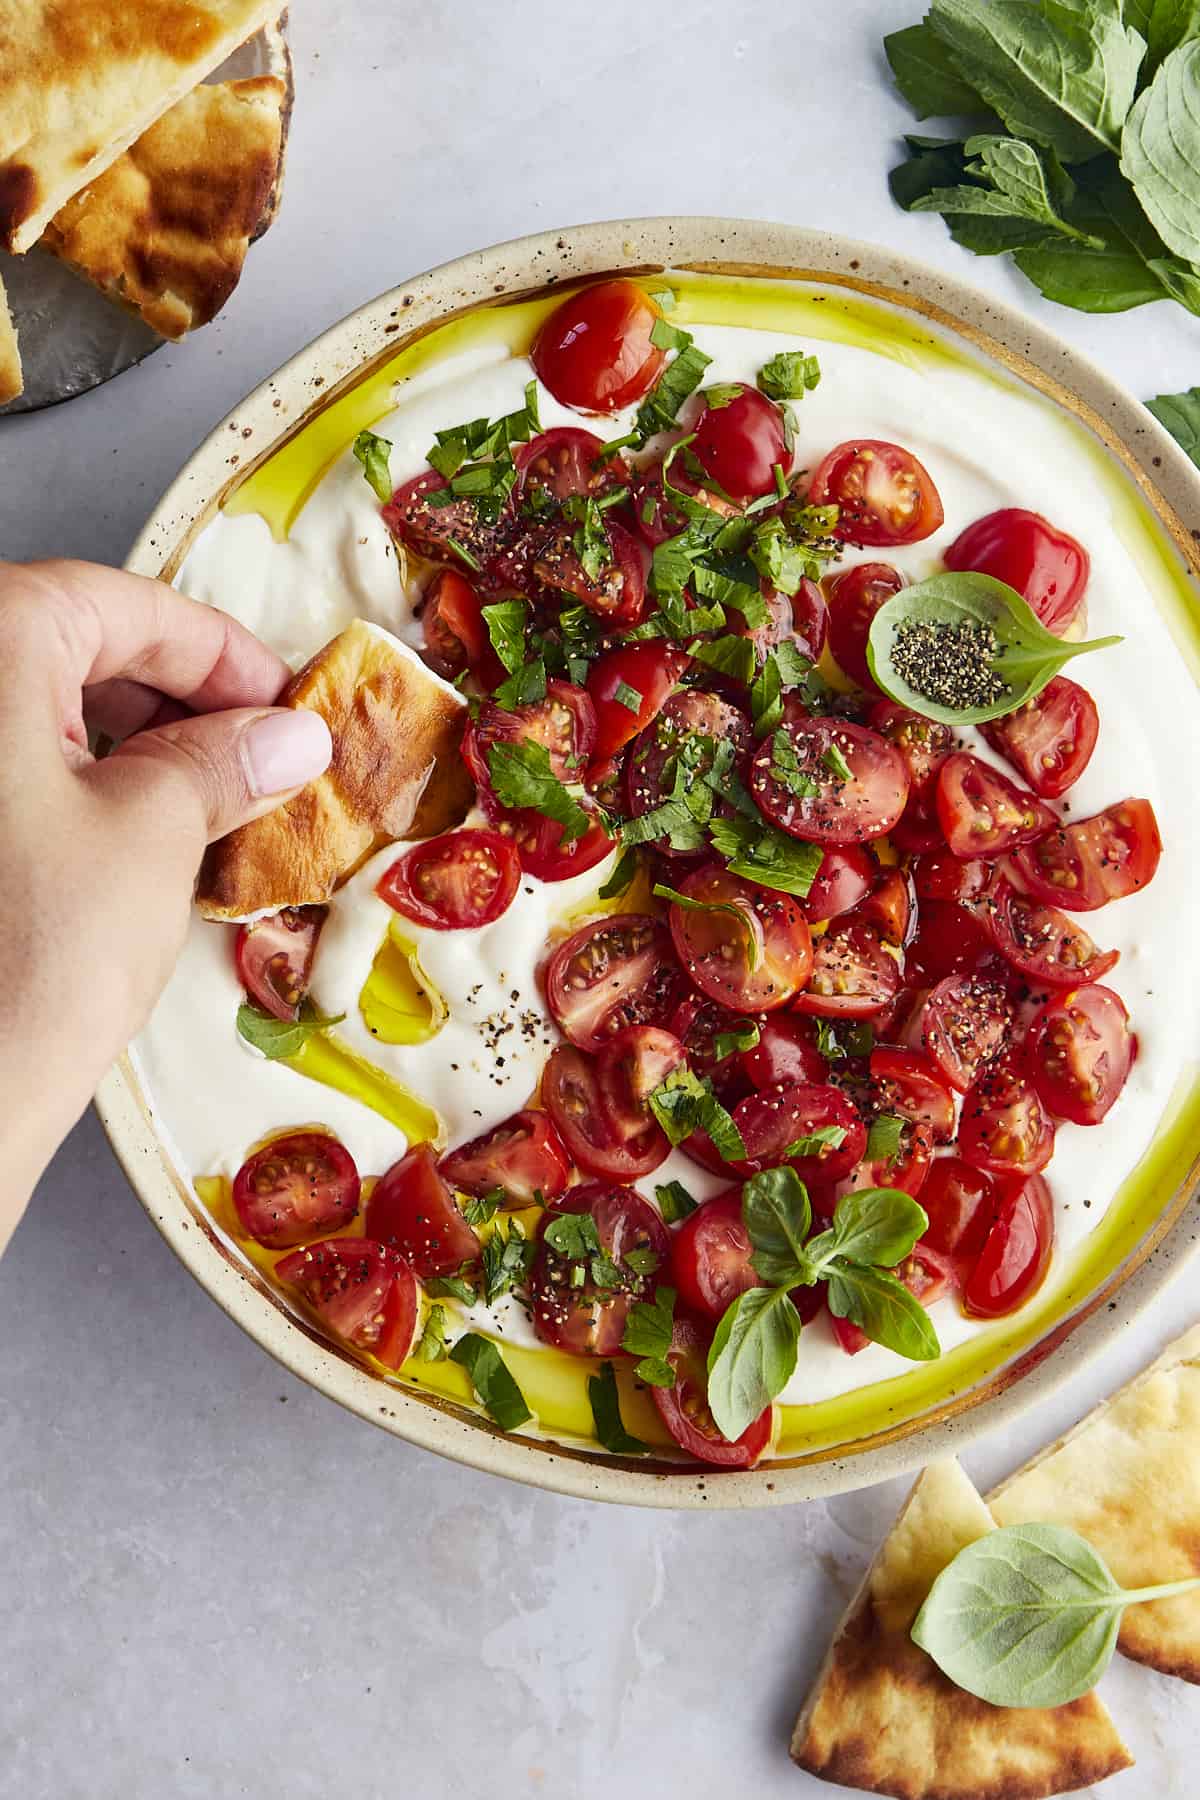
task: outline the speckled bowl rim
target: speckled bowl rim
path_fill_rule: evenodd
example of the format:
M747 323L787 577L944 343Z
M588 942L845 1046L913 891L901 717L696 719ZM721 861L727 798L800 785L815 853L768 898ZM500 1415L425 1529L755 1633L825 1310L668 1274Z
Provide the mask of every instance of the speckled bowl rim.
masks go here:
M957 334L1074 413L1121 461L1162 520L1194 582L1200 574L1200 552L1181 515L1200 517L1200 475L1146 409L1086 358L1040 324L965 283L888 248L788 225L697 217L603 222L532 236L483 250L416 277L358 309L297 354L234 409L195 452L154 509L128 557L128 569L171 579L189 540L238 482L300 424L405 344L470 307L609 272L645 273L674 268L823 282L895 303ZM481 1470L568 1495L617 1503L680 1508L744 1508L798 1501L870 1485L961 1449L975 1437L1009 1423L1073 1377L1156 1295L1195 1249L1200 1213L1197 1164L1125 1263L1084 1303L988 1381L912 1422L848 1445L734 1474L643 1463L505 1434L452 1401L385 1382L288 1311L256 1272L230 1253L174 1171L156 1136L136 1072L124 1057L101 1083L96 1106L113 1148L150 1217L177 1255L223 1310L295 1375L364 1418L417 1445Z

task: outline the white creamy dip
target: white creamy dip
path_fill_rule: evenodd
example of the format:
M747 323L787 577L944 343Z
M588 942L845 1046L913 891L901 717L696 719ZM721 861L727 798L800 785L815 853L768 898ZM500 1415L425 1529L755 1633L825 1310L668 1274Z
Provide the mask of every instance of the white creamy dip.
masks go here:
M1118 948L1122 959L1106 980L1126 1001L1141 1050L1121 1098L1099 1129L1062 1124L1046 1176L1055 1200L1057 1249L1050 1281L1098 1221L1148 1146L1177 1080L1197 1061L1200 936L1194 929L1191 848L1200 838L1195 694L1180 654L1123 539L1104 483L1075 426L1031 393L949 360L901 362L853 345L820 341L821 385L798 405L798 466L811 466L836 443L854 435L893 440L914 451L931 473L945 506L946 526L918 546L848 554L846 561L889 559L914 580L936 571L945 548L970 521L1005 505L1034 508L1079 539L1092 556L1087 635L1125 632L1125 644L1071 666L1100 708L1100 739L1089 768L1069 796L1069 817L1081 817L1134 793L1153 801L1166 849L1151 887L1082 920L1103 947ZM402 922L424 975L449 1010L443 1029L423 1045L382 1045L366 1030L357 999L395 914L373 892L391 852L384 852L334 897L313 968L313 997L324 1013L348 1015L338 1031L348 1045L436 1109L451 1145L494 1126L527 1101L554 1035L535 977L551 929L585 910L610 864L558 885L523 878L518 898L501 920L479 932L433 932ZM232 1174L264 1133L293 1126L322 1123L344 1140L364 1176L381 1174L405 1149L398 1130L365 1107L251 1051L234 1030L241 989L233 967L231 930L196 919L175 975L135 1049L158 1124L186 1175ZM179 588L238 617L296 666L359 613L419 646L422 634L374 497L348 447L320 480L282 544L259 515L219 516L199 535L178 576ZM398 386L396 410L373 427L392 442L391 476L397 484L421 472L436 429L520 408L531 364L491 344L440 363ZM877 1345L846 1357L823 1322L804 1332L797 1371L781 1400L799 1405L894 1377L909 1365ZM705 382L750 381L774 353L811 341L787 333L695 324L695 341L713 358ZM640 1186L645 1193L675 1175L700 1199L726 1185L678 1154ZM510 1341L534 1341L520 1308L509 1299L491 1313L476 1307L470 1322ZM932 1308L943 1349L982 1329L947 1299ZM513 1012L529 1015L499 1069L483 1022ZM587 423L540 392L542 427ZM631 412L600 424L605 437L626 431ZM982 741L969 746L999 764Z

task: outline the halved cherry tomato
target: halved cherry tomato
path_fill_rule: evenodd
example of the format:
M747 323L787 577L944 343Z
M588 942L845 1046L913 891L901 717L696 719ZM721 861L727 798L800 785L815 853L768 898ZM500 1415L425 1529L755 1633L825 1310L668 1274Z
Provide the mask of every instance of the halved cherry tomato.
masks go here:
M479 929L505 914L517 891L522 864L512 841L497 832L472 828L453 831L420 842L391 865L377 885L376 892L401 915L425 927L440 930Z
M520 480L521 498L529 500L535 488L560 503L572 497L595 497L629 483L630 471L622 456L613 455L601 461L597 459L604 445L600 437L579 428L556 427L514 448L513 458Z
M1059 909L1017 892L1007 880L999 876L979 904L979 916L985 919L999 951L1013 968L1032 980L1058 987L1072 987L1097 980L1118 962L1119 952L1100 950L1090 935Z
M996 1183L995 1205L997 1216L963 1292L965 1311L977 1317L994 1318L1013 1312L1040 1287L1050 1263L1054 1239L1054 1214L1050 1191L1039 1173Z
M870 851L858 844L830 846L825 852L819 869L804 902L806 914L815 923L835 918L849 911L870 893L878 874L878 865Z
M1047 630L1061 636L1079 609L1090 573L1089 557L1082 545L1038 514L1016 508L1005 508L983 517L966 528L945 553L944 561L948 570L980 572L1003 581L1023 596Z
M685 876L678 890L707 910L697 910L672 902L669 909L670 930L679 959L695 986L711 998L739 1012L767 1012L786 1004L809 978L813 953L809 926L798 903L788 895L759 887L712 863Z
M739 766L753 742L752 726L745 713L717 695L701 689L685 689L669 695L653 723L634 743L626 768L626 787L629 809L636 817L652 810L670 797L680 768L687 788L710 771L717 748L723 741L732 743ZM715 815L728 817L732 809L718 794ZM664 854L677 855L665 841L657 846Z
M707 1403L707 1340L696 1322L677 1314L668 1359L677 1373L673 1388L651 1387L651 1395L665 1427L679 1446L702 1463L729 1470L748 1469L758 1461L770 1442L774 1423L772 1406L768 1406L737 1440L730 1442L720 1434Z
M958 1152L965 1161L992 1174L1033 1174L1045 1166L1053 1153L1055 1130L1021 1057L1010 1051L984 1067L964 1097L957 1139Z
M239 927L234 953L238 975L251 1001L279 1020L294 1020L306 991L317 940L327 910L319 905L290 908Z
M912 854L929 853L943 846L944 838L934 803L934 796L930 794L910 799L901 817L891 829L889 835L893 845L899 851Z
M868 717L869 726L894 745L904 759L909 775L909 801L931 801L938 772L955 745L953 734L948 725L925 718L890 700L875 703Z
M948 1143L954 1135L956 1115L954 1097L941 1069L926 1054L902 1047L880 1046L871 1051L869 1067L879 1110L908 1118L922 1128L933 1143Z
M952 1087L963 1094L982 1078L983 1071L998 1057L1013 1034L1013 1005L1000 982L970 973L943 978L928 995L921 1016L920 1027L924 1048Z
M960 1267L971 1268L983 1248L996 1217L996 1198L992 1177L955 1156L943 1156L935 1159L921 1194L921 1204L930 1222L920 1242L955 1261Z
M550 1010L564 1035L580 1048L595 1052L627 1025L663 1023L680 999L683 982L665 925L643 914L606 915L580 928L555 949L546 967L546 991Z
M561 404L589 413L613 413L640 400L656 381L666 357L653 343L651 335L662 312L633 281L615 279L587 287L572 294L550 313L539 329L530 355L538 379Z
M1027 1041L1034 1082L1046 1107L1055 1117L1083 1125L1096 1125L1102 1121L1122 1091L1138 1048L1123 1001L1109 987L1091 984L1054 997L1042 1007L1033 1022Z
M996 946L989 928L986 914L968 905L927 899L920 907L918 934L908 948L905 960L906 977L919 985L932 986L950 976L978 972L988 960L996 958Z
M759 1023L759 1041L753 1048L738 1053L739 1066L755 1089L761 1090L783 1084L824 1084L828 1078L828 1065L816 1045L813 1029L805 1019L789 1014L772 1013Z
M450 483L432 468L402 485L382 509L382 517L392 534L418 554L431 559L459 564L464 550L476 568L485 569L497 553L503 533L500 524L485 518L469 495L440 505L431 502L430 495L447 489Z
M957 751L944 761L937 777L936 809L947 845L955 855L968 859L996 857L1043 834L1057 822L1054 813L1043 802L970 753Z
M530 1278L532 1321L539 1338L557 1348L576 1355L610 1356L619 1351L630 1307L655 1289L657 1272L665 1268L670 1255L670 1236L657 1211L631 1188L593 1181L572 1188L544 1212L539 1229L539 1243ZM619 1270L622 1284L615 1288L596 1283L589 1259L576 1262L557 1252L547 1240L547 1228L564 1214L591 1216L601 1250ZM655 1265L647 1270L643 1255L636 1260L643 1268L631 1267L624 1259L632 1252L648 1252Z
M1155 875L1162 852L1162 841L1150 801L1131 797L1090 817L1067 825L1060 825L1020 851L1015 862L1031 894L1068 911L1090 911L1143 889Z
M866 1126L854 1105L842 1090L829 1084L783 1084L757 1092L738 1104L732 1115L742 1135L747 1154L745 1159L729 1165L745 1176L787 1162L806 1182L833 1183L849 1173L862 1157L866 1142ZM812 1148L787 1155L789 1148L829 1131L838 1141L815 1142Z
M840 512L834 533L843 540L861 545L882 546L911 544L932 535L944 522L944 511L936 488L926 469L910 451L887 441L860 439L838 444L815 469L807 494L809 505L837 504Z
M880 1012L895 998L901 982L896 960L886 951L878 934L868 926L845 917L817 940L813 949L813 969L807 987L794 1000L795 1011L816 1016L867 1019Z
M783 416L778 406L753 386L735 383L701 394L704 406L693 428L695 438L689 449L713 481L736 500L748 501L773 492L776 487L775 466L782 466L785 478L791 467L792 454L787 445Z
M605 524L610 556L594 576L586 569L575 546L576 528L571 524L549 527L537 539L531 560L532 574L543 586L574 599L605 620L621 625L635 625L643 614L645 598L645 568L642 551L633 535L611 517Z
M660 1166L671 1148L666 1137L656 1123L649 1121L639 1136L622 1138L612 1125L600 1091L596 1061L570 1045L561 1045L552 1053L542 1072L541 1099L573 1162L589 1174L625 1182L641 1178Z
M741 1057L734 1051L718 1059L716 1042L720 1035L744 1029L748 1022L745 1015L737 1013L706 996L692 993L676 1007L668 1022L669 1031L683 1044L690 1065L697 1075L711 1075L719 1098L729 1107L748 1093L752 1085L741 1064ZM761 1031L765 1022L765 1017L755 1022Z
M920 1194L931 1165L933 1149L931 1135L926 1127L901 1114L901 1132L895 1153L871 1158L863 1157L852 1172L828 1190L836 1202L848 1192L882 1186L899 1190L915 1196Z
M639 535L652 548L683 532L690 523L677 501L667 490L663 477L663 462L661 458L644 466L633 475L632 511ZM680 457L672 459L667 478L670 488L689 497L699 499L706 507L724 517L732 517L739 511L735 504L704 488L688 474Z
M435 573L423 596L420 617L431 666L444 677L453 677L468 668L478 671L485 685L494 686L504 678L504 670L492 646L482 615L482 602L474 586L454 569L442 568Z
M614 849L613 841L598 820L593 820L580 837L563 842L563 827L533 809L508 810L499 808L494 821L497 831L512 839L518 851L522 868L527 874L546 882L557 882L585 872L605 858Z
M417 1326L418 1294L416 1277L402 1255L396 1250L365 1238L334 1238L296 1250L276 1264L275 1274L281 1282L296 1289L331 1334L355 1349L366 1352L391 1371L399 1369L411 1351Z
M415 1145L381 1177L373 1189L366 1208L365 1227L368 1237L399 1250L422 1279L452 1274L481 1254L480 1240L459 1209L452 1192L438 1166L436 1154L429 1143Z
M748 1289L765 1284L751 1264L752 1244L742 1215L741 1188L736 1186L700 1205L672 1236L671 1277L683 1306L716 1324L732 1301Z
M570 1158L547 1113L526 1108L484 1135L459 1146L443 1157L438 1167L447 1182L457 1189L479 1196L502 1188L507 1206L517 1208L532 1204L539 1198L553 1200L566 1190L571 1172Z
M922 901L953 902L967 902L981 895L995 872L984 860L964 860L943 849L924 853L918 856L912 868L917 896Z
M781 828L796 837L824 844L844 844L869 840L886 833L899 818L907 801L909 781L906 765L895 747L868 728L837 718L801 718L793 713L758 749L751 767L751 784L761 809ZM790 746L791 757L783 748L780 733Z
M853 918L875 930L886 943L902 948L908 943L917 920L915 893L911 877L906 871L894 867L882 875L868 896L853 909Z
M627 645L602 653L592 664L587 677L587 690L595 710L597 728L592 754L596 761L611 758L656 719L690 660L686 652L657 641Z
M955 1271L948 1259L927 1247L923 1239L914 1248L909 1257L892 1272L927 1309L955 1283ZM871 1340L853 1321L830 1314L834 1335L841 1348L849 1354L858 1354ZM924 1204L924 1190L920 1203Z
M1099 715L1093 699L1080 685L1064 676L1055 676L1038 695L1007 716L981 726L985 739L1016 768L1036 794L1052 800L1064 794L1082 774L1090 759L1098 737Z
M296 1132L270 1140L241 1166L233 1182L232 1198L240 1223L248 1235L267 1248L287 1248L320 1234L340 1229L357 1215L361 1184L353 1158L339 1141L322 1132Z
M601 1104L615 1135L622 1143L640 1138L655 1121L648 1107L649 1098L677 1070L686 1066L687 1058L683 1045L670 1032L654 1026L634 1025L625 1028L608 1040L597 1056L596 1070Z
M548 750L551 772L562 782L576 782L592 754L596 738L596 718L592 701L585 689L558 679L549 680L543 700L506 710L491 700L484 700L475 719L468 723L462 740L462 756L478 786L482 805L492 814L497 809L488 756L493 745L535 743Z
M867 643L874 616L905 584L899 571L886 563L865 563L857 565L829 578L826 583L829 614L828 642L833 657L844 674L869 693L878 693L867 659Z

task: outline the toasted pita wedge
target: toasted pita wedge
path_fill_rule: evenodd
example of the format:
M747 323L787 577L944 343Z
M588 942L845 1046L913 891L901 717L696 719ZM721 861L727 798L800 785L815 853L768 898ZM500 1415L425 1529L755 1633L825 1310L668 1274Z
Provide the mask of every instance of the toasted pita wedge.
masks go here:
M2 279L0 281L0 406L17 397L23 392L23 377L16 332L12 320Z
M328 721L335 746L330 770L272 813L238 829L208 849L200 874L196 899L202 913L210 919L244 919L293 905L322 902L377 849L404 836L430 836L460 822L470 804L475 788L459 754L466 704L427 671L413 652L377 626L358 619L314 656L283 690L279 704L314 709Z
M1130 1765L1131 1760L1102 1702L1094 1694L1053 1710L998 1709L956 1687L910 1639L911 1626L935 1578L960 1550L995 1527L988 1509L956 1461L933 1464L922 1473L844 1617L793 1735L791 1756L803 1769L824 1779L903 1800L1030 1800L1084 1787Z
M238 283L249 244L272 206L281 154L285 82L271 76L197 87L153 125L97 179L59 211L40 243L113 299L135 313L164 337L177 339L214 318Z
M1035 1521L1063 1524L1080 1533L1098 1550L1121 1585L1132 1588L1200 1576L1200 1329L1199 1325L1171 1344L1155 1362L997 1488L988 1501L998 1525ZM1200 1683L1200 1591L1128 1608L1121 1624L1118 1647L1128 1657L1193 1683Z
M34 0L6 0L0 11L0 241L13 251L26 251L70 198L91 183L139 138L141 134L280 10L279 0Z

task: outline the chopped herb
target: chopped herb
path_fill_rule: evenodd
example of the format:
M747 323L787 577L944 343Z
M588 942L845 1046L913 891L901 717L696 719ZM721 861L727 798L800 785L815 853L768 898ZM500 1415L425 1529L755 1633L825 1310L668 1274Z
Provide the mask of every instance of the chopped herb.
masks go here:
M599 1372L588 1379L588 1393L597 1439L608 1452L620 1455L634 1455L647 1453L649 1446L625 1430L621 1416L619 1394L613 1364L608 1360L601 1364Z
M756 668L755 648L750 638L727 635L714 640L697 642L689 646L690 652L697 660L747 686L753 681Z
M641 863L635 848L626 848L622 852L609 878L598 891L598 897L603 900L614 898L624 893L636 878Z
M641 709L644 702L644 697L640 692L622 680L616 686L612 698L628 710L636 715Z
M822 754L822 761L824 765L839 781L846 782L852 780L852 772L843 752L835 743L831 743Z
M782 1153L786 1159L819 1156L823 1149L838 1149L844 1141L847 1134L845 1127L832 1124L818 1127L790 1143Z
M772 755L771 776L798 799L810 799L820 795L820 784L806 772L800 761L792 739L786 729L781 727L776 730L772 739Z
M894 1114L880 1113L871 1120L864 1156L864 1161L894 1163L899 1155L907 1120Z
M570 1261L583 1262L602 1251L594 1219L590 1213L562 1213L548 1221L543 1232L543 1241L558 1254Z
M639 449L653 436L675 426L681 406L700 384L705 370L712 360L695 346L690 334L677 328L660 318L656 321L650 339L656 348L677 350L675 358L664 370L639 407L635 421L635 444Z
M804 394L815 389L820 380L820 365L816 356L797 351L776 353L758 372L757 387L769 398L776 401L803 398Z
M758 934L754 919L745 909L732 902L698 900L666 884L656 883L652 890L654 897L665 899L687 911L724 914L732 918L738 926L745 946L747 968L751 973L757 968L761 958Z
M756 823L745 818L731 819L713 818L708 826L709 838L732 872L768 888L802 897L807 896L825 855L820 846L794 839L764 822Z
M391 500L393 492L389 469L389 460L393 442L364 429L356 437L353 447L353 454L363 467L365 477L379 500L385 504Z
M449 1353L450 1359L466 1369L478 1397L494 1421L505 1431L512 1431L533 1417L519 1387L504 1361L495 1343L478 1333L470 1332L458 1340Z
M443 1305L436 1303L430 1307L416 1353L419 1362L427 1363L442 1360L447 1356L446 1329L447 1312Z
M498 1187L481 1196L471 1196L466 1199L462 1207L463 1216L468 1224L473 1227L490 1222L505 1202L506 1194L504 1188Z
M591 822L590 816L553 772L547 747L531 739L518 742L494 742L488 746L487 755L493 791L501 805L516 808L529 807L562 826L562 843L567 844L584 835Z
M691 1215L697 1208L697 1202L681 1182L673 1180L665 1184L655 1186L655 1195L664 1223L671 1224L679 1222Z
M761 1039L761 1029L755 1021L746 1021L728 1032L716 1034L713 1043L714 1056L718 1062L732 1054L750 1051L758 1046Z
M667 1286L659 1286L652 1301L635 1301L630 1308L622 1339L622 1348L632 1355L641 1358L636 1369L638 1377L651 1386L672 1387L675 1383L675 1372L668 1359L674 1328L675 1289Z
M650 1094L648 1102L651 1111L672 1145L679 1144L696 1130L704 1130L724 1161L745 1159L746 1149L737 1125L713 1093L711 1082L699 1079L687 1066L674 1070L659 1087Z
M472 1307L477 1303L478 1295L476 1287L460 1274L431 1278L424 1282L426 1293L431 1297L444 1295L458 1300L467 1307Z
M874 1045L874 1033L872 1025L865 1022L848 1023L839 1030L829 1020L815 1019L817 1050L827 1061L840 1060L848 1057L856 1058L868 1056Z
M519 1221L514 1218L509 1223L507 1237L497 1228L483 1246L482 1261L485 1302L489 1305L506 1293L523 1283L529 1271L537 1247L525 1235Z
M571 542L582 569L590 582L597 583L613 563L612 547L601 509L594 496L571 495L564 504L564 515L577 525Z
M519 707L536 704L545 697L547 685L546 663L540 658L518 669L495 689L493 697L497 705L506 710L515 710Z
M329 1017L320 1014L308 998L301 1002L298 1018L294 1020L279 1020L247 1002L239 1005L236 1017L237 1033L268 1060L284 1060L297 1054L312 1036L342 1022L346 1014Z
M769 624L770 616L766 603L757 586L710 567L696 565L691 584L694 591L702 597L738 612L743 616L749 629L756 630Z
M513 675L521 668L525 660L525 636L528 619L528 607L522 599L510 599L483 606L481 612L492 645L507 674Z
M655 1273L659 1266L660 1260L656 1252L648 1247L636 1247L626 1252L622 1259L626 1267L640 1278L645 1278Z

